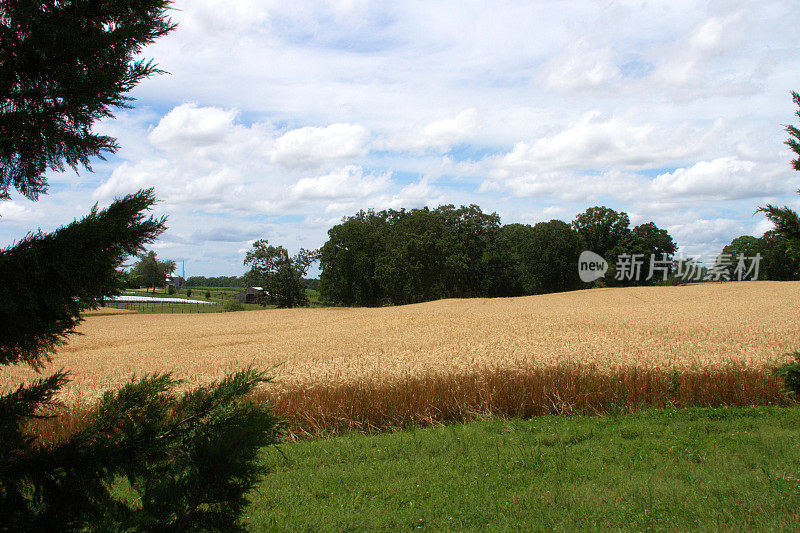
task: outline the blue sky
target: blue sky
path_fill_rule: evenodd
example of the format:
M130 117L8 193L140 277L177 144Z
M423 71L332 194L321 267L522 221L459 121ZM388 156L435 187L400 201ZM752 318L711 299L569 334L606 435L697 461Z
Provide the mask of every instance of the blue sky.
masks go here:
M783 125L797 122L789 92L800 89L799 5L793 1L647 2L493 2L398 2L341 1L295 2L195 0L175 3L176 31L144 51L171 74L148 79L135 89L136 105L97 127L118 139L122 149L114 157L93 163L94 172L50 174L50 193L33 203L17 195L0 205L0 245L8 245L36 228L48 230L82 216L95 202L106 206L114 197L153 185L160 200L156 212L169 215L169 229L154 246L160 257L186 261L187 275L241 274L244 251L259 237L295 250L321 246L331 225L357 210L475 203L502 216L505 223L571 218L592 205L605 205L628 212L634 224L652 221L670 230L684 254L710 256L737 235L763 233L770 225L754 210L769 202L799 207L800 176L791 170Z

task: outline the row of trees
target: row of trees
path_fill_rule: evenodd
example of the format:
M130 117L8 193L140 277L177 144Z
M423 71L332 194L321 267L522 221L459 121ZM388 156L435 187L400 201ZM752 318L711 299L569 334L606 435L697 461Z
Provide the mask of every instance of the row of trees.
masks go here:
M244 287L245 282L242 276L214 276L210 277L200 276L190 276L185 281L184 285L187 287Z
M377 306L387 304L405 304L449 297L513 296L572 290L587 286L579 280L577 265L580 252L588 249L602 255L612 266L608 282L619 284L656 283L656 279L614 281L613 267L617 254L674 254L677 248L670 235L651 222L631 228L628 215L605 207L594 207L581 214L570 224L557 220L530 225L518 224L502 225L498 214L486 214L476 205L457 207L447 205L432 209L360 211L329 230L329 239L318 252L321 264L320 293L325 301L341 305Z
M760 256L758 275L758 280L770 280L781 281L796 280L800 275L800 254L795 253L789 240L779 232L773 230L765 233L762 237L742 236L736 238L728 245L723 248L721 255L727 257L731 263L726 267L728 279L737 279L734 270L737 257L742 256L749 258ZM753 278L752 274L747 278Z

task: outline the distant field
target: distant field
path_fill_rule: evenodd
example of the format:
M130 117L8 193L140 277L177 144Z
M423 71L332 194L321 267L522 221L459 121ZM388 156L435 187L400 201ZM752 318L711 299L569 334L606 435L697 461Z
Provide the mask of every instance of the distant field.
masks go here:
M244 289L243 287L185 287L170 295L164 288L157 289L155 293L148 289L128 289L123 291L122 295L139 296L146 296L175 299L187 298L222 304ZM217 313L225 311L221 306L203 307L195 305L182 306L178 305L172 306L157 304L137 304L128 306L138 313L152 314L197 313ZM321 307L324 305L320 302L319 291L306 288L305 292L309 300L310 307ZM256 304L245 304L245 310L260 310L266 307ZM274 309L275 305L269 305L265 308Z
M630 405L665 401L668 392L685 404L772 403L777 397L778 383L769 375L769 367L782 359L784 353L800 347L800 282L739 282L668 287L601 289L520 298L447 300L400 307L296 309L210 314L90 316L54 358L52 368L68 368L74 375L64 398L81 403L97 398L102 391L148 372L172 371L190 383L206 382L245 365L264 367L281 364L274 372L278 382L268 390L294 395L294 405L313 401L340 409L354 409L356 395L368 410L384 401L384 411L352 423L357 427L396 423L404 418L390 420L404 409L425 411L402 415L415 420L441 417L444 410L479 410L500 401L531 403L536 388L541 407L519 407L521 413L569 411L572 404L584 410L613 401ZM0 383L6 389L35 376L24 367L3 368ZM318 409L322 417L324 408L308 403L304 411ZM669 372L675 369L685 374L680 382ZM748 377L730 374L732 368ZM363 416L352 412L344 418ZM473 399L459 403L468 394Z

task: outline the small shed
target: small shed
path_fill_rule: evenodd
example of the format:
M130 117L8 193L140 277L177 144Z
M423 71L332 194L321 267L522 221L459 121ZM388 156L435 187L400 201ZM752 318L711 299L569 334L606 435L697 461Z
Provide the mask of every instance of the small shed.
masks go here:
M256 303L259 296L264 294L264 289L261 287L250 287L245 290L234 295L234 298L243 303Z
M165 281L165 286L167 289L171 286L178 290L183 287L184 281L181 276L176 276L169 274L171 275L166 276Z

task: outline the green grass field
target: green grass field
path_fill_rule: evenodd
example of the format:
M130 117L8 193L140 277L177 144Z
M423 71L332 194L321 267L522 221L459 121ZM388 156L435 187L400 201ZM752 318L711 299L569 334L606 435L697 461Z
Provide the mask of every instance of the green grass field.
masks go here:
M252 504L245 514L249 531L428 530L733 530L796 531L800 526L800 407L781 408L657 409L616 416L592 417L539 417L529 420L492 420L468 424L375 435L349 434L341 437L303 441L281 445L282 454L272 449L264 451L264 460L274 469L251 495Z

